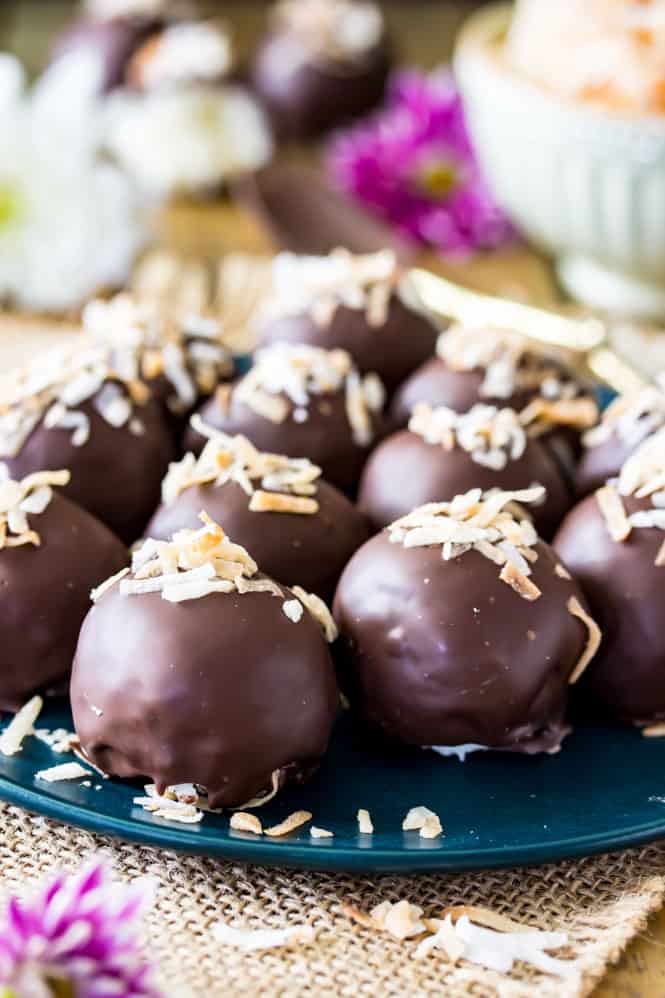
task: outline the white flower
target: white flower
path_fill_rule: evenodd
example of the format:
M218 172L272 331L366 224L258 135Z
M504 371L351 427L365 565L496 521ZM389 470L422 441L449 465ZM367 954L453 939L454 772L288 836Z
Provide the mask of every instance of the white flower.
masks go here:
M146 236L139 215L140 205L133 185L115 166L99 159L95 118L99 66L96 61L61 61L30 95L21 90L21 68L11 56L0 56L0 298L36 311L63 311L81 304L101 287L124 283L134 257Z
M106 143L110 152L144 189L154 194L163 195L178 191L197 191L218 185L230 178L260 167L269 159L272 150L271 139L262 114L256 102L244 91L236 87L202 88L194 87L179 91L160 91L141 96L121 92L108 99Z

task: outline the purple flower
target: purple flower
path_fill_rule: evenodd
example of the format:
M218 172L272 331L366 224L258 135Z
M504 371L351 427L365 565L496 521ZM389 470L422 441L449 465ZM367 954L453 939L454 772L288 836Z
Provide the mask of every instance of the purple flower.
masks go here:
M0 924L0 980L8 989L0 994L29 998L46 998L54 994L66 994L76 998L159 998L160 993L151 981L150 968L142 957L138 941L140 916L150 899L150 892L142 885L127 886L112 882L109 871L103 862L96 861L74 874L58 876L29 902L21 903L15 898L11 898Z
M446 254L461 255L473 250L494 247L513 237L511 226L494 200L481 174L467 131L461 99L451 75L442 69L428 76L412 71L398 73L391 81L386 109L333 138L329 154L329 165L333 177L339 186L391 222L402 235L433 246Z

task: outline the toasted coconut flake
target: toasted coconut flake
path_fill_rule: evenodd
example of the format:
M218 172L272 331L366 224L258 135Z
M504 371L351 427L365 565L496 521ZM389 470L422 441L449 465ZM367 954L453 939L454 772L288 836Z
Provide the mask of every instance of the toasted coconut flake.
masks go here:
M540 435L554 427L561 427L572 428L579 431L587 430L597 423L599 412L596 402L592 398L586 397L550 400L541 397L533 399L520 413L520 423L529 430L530 435Z
M267 803L275 797L279 791L280 787L280 769L272 771L271 778L271 789L265 793L257 796L240 806L238 810L259 808Z
M129 378L113 367L107 348L78 340L37 356L35 360L9 373L0 386L0 457L14 457L19 454L33 429L42 421L46 429L72 430L71 443L78 448L86 444L90 435L90 417L78 407L91 401L102 418L112 426L128 426L135 406L142 404L148 396L143 385L143 395L136 389L140 382L133 377Z
M468 905L457 905L453 906L446 906L441 913L441 920L450 917L454 924L460 917L466 917L471 921L479 925L501 932L516 932L529 931L531 927L484 907Z
M651 738L656 738L665 737L665 722L660 722L655 724L645 726L641 729L641 733L644 737Z
M483 404L474 405L467 413L460 414L445 406L434 408L426 403L419 403L414 407L409 424L409 430L419 435L429 444L442 446L446 451L457 447L469 453L473 461L483 466L501 470L511 461L517 460L523 456L527 440L525 432L515 411L508 408L501 409Z
M659 549L656 556L654 564L658 567L662 567L665 566L665 539Z
M240 435L231 437L207 425L195 414L191 420L192 427L208 441L198 458L189 452L181 461L171 464L162 484L162 501L169 506L181 493L192 487L209 484L220 487L230 481L240 485L250 498L250 509L257 512L270 511L310 515L318 511L318 503L312 498L316 493L321 470L307 459L300 459L258 451L248 439Z
M661 378L658 385L649 385L634 393L617 397L604 411L600 423L585 434L583 440L585 447L591 448L606 442L614 435L631 449L665 424L665 395Z
M95 347L102 351L109 366L132 386L132 400L139 405L147 398L146 388L138 379L145 378L151 380L162 375L169 383L173 393L166 400L171 412L182 413L193 406L199 393L210 394L221 379L230 377L234 369L231 354L225 342L223 325L210 317L190 312L173 318L172 309L163 307L158 301L139 300L120 293L108 301L93 301L83 311L84 332Z
M437 353L450 369L456 371L480 371L485 375L479 391L481 398L508 399L519 390L539 390L543 396L551 401L575 398L579 393L579 386L563 375L560 361L554 353L515 332L494 328L490 329L456 324L441 334L437 343Z
M496 490L482 494L479 490L472 490L465 494L456 496L451 502L425 504L390 525L388 529L391 543L400 543L406 548L441 545L443 560L452 560L474 550L503 567L500 578L509 584L526 599L536 599L540 592L527 577L531 572L531 564L539 557L535 548L538 538L532 524L525 519L516 519L523 514L514 504L540 502L545 490L539 485L530 489L507 492Z
M20 481L11 479L7 465L0 462L0 550L5 547L17 547L29 544L39 546L41 542L39 533L29 527L28 516L40 516L50 504L53 495L52 487L67 485L70 480L70 472L66 470L58 471L45 471L30 474Z
M24 738L29 735L33 734L34 724L43 708L43 699L39 696L34 696L18 711L0 736L0 753L6 756L12 756L21 751Z
M72 752L81 745L77 733L67 731L66 729L59 728L52 731L48 729L35 729L33 732L34 736L47 745L57 754L64 754Z
M230 821L230 828L237 831L249 832L258 835L263 834L263 828L260 819L256 815L241 811L237 811L232 814Z
M154 784L146 784L145 789L147 797L134 797L133 803L141 807L155 816L166 820L184 823L199 823L203 817L203 811L196 808L195 803L191 803L178 799L173 788L167 788L164 794L160 795Z
M304 945L312 943L316 937L315 929L308 925L289 926L281 929L240 929L232 927L222 921L213 926L213 936L222 944L233 946L245 951L267 950L298 945Z
M299 586L292 586L292 592L305 607L314 619L320 624L327 642L332 643L338 638L338 629L328 607L322 599L313 593L308 593Z
M405 900L392 903L387 901L378 904L370 913L374 928L387 932L395 938L401 941L405 939L420 935L426 929L422 919L423 909Z
M112 588L129 574L130 570L129 568L125 568L109 578L99 586L92 590L90 594L90 598L93 603L98 602L104 594Z
M265 829L264 834L271 837L282 837L289 834L302 826L311 820L312 816L311 812L300 810L291 814L281 822L274 826Z
M536 585L522 572L512 563L512 562L507 561L503 567L499 576L501 580L509 585L521 596L526 600L533 601L539 598L542 594Z
M334 833L332 831L312 825L310 828L310 836L315 839L326 838L330 838L334 837Z
M393 250L384 250L373 254L353 255L346 249L335 249L327 257L300 256L290 253L281 253L274 260L272 270L272 293L263 307L259 321L263 324L285 316L309 313L320 326L330 325L339 306L364 312L368 325L375 329L381 329L387 321L390 298L398 288L401 277L401 270ZM318 48L321 43L321 29L312 38ZM319 5L317 12L324 9Z
M301 619L304 611L303 605L297 598L292 600L288 600L283 603L282 609L287 618L294 623L298 623Z
M36 779L51 783L77 780L83 777L87 777L91 775L91 770L85 768L77 762L65 763L40 771L35 774Z
M271 512L312 515L318 512L319 508L318 502L310 498L282 494L275 492L267 492L259 490L252 495L249 505L249 509L254 512Z
M575 596L571 596L566 604L569 613L581 620L587 629L588 635L586 646L581 656L569 678L569 684L574 684L579 680L599 649L602 639L602 633L599 626L585 610Z
M418 806L410 809L402 823L403 831L418 830L421 837L426 839L437 838L443 834L442 826L438 815L426 807L422 806Z
M181 602L217 593L269 592L280 597L283 591L271 580L253 578L259 567L243 547L230 541L221 528L203 511L199 517L203 524L199 530L185 529L176 532L170 542L149 539L134 553L132 563L133 576L121 578L120 583L120 595L129 596L158 592L169 602Z
M626 513L621 496L615 487L610 483L595 491L596 499L606 523L610 535L615 542L622 542L629 537L631 530L631 523Z
M443 950L448 958L453 964L458 962L463 956L465 952L465 944L457 937L452 919L448 916L443 919L424 919L425 925L432 934L424 938L418 945L413 955L415 959L423 959L434 949L438 948Z
M357 908L355 905L345 904L340 905L340 909L343 915L352 921L367 928L376 929L377 925L371 915Z
M367 809L360 808L357 813L358 829L361 834L373 834L374 828L370 813Z
M555 574L559 577L567 581L572 581L572 577L566 568L560 563L556 563L554 570Z

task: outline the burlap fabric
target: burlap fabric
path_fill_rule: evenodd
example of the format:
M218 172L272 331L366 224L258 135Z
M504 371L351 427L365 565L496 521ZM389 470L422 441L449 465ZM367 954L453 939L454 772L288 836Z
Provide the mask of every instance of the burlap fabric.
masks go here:
M444 996L448 998L576 998L589 992L665 898L665 847L652 847L605 857L530 869L459 875L357 877L241 866L123 843L63 826L0 803L0 873L3 891L28 892L39 878L60 867L73 868L91 853L103 851L112 859L118 876L125 879L148 875L157 882L157 898L148 918L149 948L159 967L162 985L167 996L321 996ZM349 922L339 908L346 901L366 910L382 900L410 899L434 916L444 904L481 904L539 927L568 931L571 942L569 956L577 958L582 985L573 985L521 967L509 979L465 963L453 968L436 952L420 962L413 959L414 942L402 943ZM247 954L217 943L210 929L220 918L246 928L274 927L311 922L319 931L312 945Z

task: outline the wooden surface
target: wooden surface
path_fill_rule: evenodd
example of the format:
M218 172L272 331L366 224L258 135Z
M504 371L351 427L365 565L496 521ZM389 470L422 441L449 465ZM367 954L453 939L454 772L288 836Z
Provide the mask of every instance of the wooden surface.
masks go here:
M188 204L178 206L159 220L156 234L160 241L184 252L212 256L231 249L258 251L266 246L262 232L248 219L230 208ZM455 29L473 6L473 2L417 2L413 0L391 0L386 5L393 30L405 60L429 66L434 65L449 53ZM437 261L428 261L447 273L479 288L545 302L557 295L548 266L532 253L522 250L510 250L461 265L443 266ZM594 998L665 998L665 916L664 912L654 919L645 937L636 941L596 993ZM75 5L68 0L0 0L0 47L18 51L35 71L43 60L51 33L64 22ZM0 315L0 372L40 347L55 341L72 327L36 320L26 320ZM217 4L234 27L242 48L247 46L263 19L265 5L251 0L226 0ZM208 6L214 6L214 0L206 0Z

